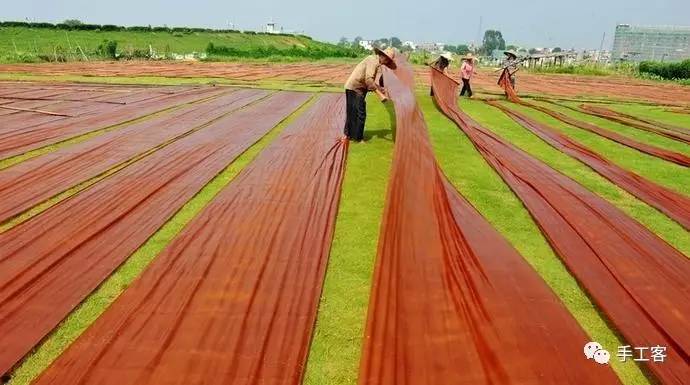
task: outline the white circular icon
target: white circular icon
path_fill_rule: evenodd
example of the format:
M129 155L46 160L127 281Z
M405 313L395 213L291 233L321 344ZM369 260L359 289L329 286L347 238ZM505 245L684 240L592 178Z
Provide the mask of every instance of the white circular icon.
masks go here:
M587 359L592 359L596 362L600 364L607 364L610 359L610 353L606 350L603 349L602 345L597 342L593 341L585 344L584 349L584 353Z
M601 350L597 350L594 354L594 361L600 364L606 364L609 362L610 358L610 354L607 350L599 349Z
M595 352L602 349L603 347L597 342L590 342L584 345L584 353L587 359L592 359L594 356Z

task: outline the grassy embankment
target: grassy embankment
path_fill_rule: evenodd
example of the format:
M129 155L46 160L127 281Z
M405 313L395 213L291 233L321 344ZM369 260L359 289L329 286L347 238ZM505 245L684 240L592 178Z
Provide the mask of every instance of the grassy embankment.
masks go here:
M170 58L175 54L205 53L210 43L217 47L225 47L234 50L231 55L220 54L212 56L208 60L220 60L255 59L265 61L288 61L336 57L346 61L347 51L333 44L317 41L302 35L283 35L231 32L152 30L71 30L55 28L35 28L20 26L0 26L0 62L10 63L17 62L67 61L86 60L99 60L111 57L104 40L117 42L115 52L119 57L146 58L154 51L157 57Z

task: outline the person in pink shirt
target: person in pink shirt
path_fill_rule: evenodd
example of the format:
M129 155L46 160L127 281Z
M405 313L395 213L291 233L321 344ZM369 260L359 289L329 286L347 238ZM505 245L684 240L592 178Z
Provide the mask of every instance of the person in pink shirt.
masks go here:
M463 85L462 90L461 88L460 96L464 96L466 92L469 98L471 98L473 94L470 83L472 76L476 73L475 68L475 64L474 59L471 53L469 53L462 58L463 62L461 68L461 78Z

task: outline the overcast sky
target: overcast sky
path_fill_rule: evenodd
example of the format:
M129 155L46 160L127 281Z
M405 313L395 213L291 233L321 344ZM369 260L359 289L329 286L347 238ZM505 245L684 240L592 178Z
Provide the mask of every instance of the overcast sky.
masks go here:
M88 23L128 25L159 25L224 28L233 23L240 29L257 29L272 18L286 29L302 30L317 39L335 41L344 36L350 39L359 36L369 39L381 37L398 36L403 40L444 42L453 44L474 42L477 38L481 15L483 29L499 29L508 43L530 47L599 48L603 32L606 33L605 47L611 48L614 25L621 23L649 25L690 25L690 0L580 0L563 2L556 0L511 1L503 0L484 1L432 0L343 0L339 1L313 0L109 0L0 0L0 19L58 22L68 18L76 18Z

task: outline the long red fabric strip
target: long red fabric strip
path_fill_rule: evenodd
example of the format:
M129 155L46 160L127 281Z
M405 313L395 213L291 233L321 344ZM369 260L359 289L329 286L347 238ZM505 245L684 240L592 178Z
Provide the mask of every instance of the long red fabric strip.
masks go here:
M0 131L0 159L13 156L76 136L132 120L178 105L202 99L223 92L220 89L209 87L205 88L188 90L154 99L126 105L113 105L99 106L97 112L82 117L61 119L34 126L28 129L20 126L16 129L8 131Z
M79 183L99 175L107 170L155 147L180 138L239 108L268 95L268 92L259 90L239 90L210 100L206 102L183 107L167 114L109 132L82 143L59 150L21 163L0 172L0 223L53 196Z
M595 106L584 104L580 108L587 109L591 107L598 108L603 112L611 113L617 116L659 127L669 130L675 131L686 134L690 134L690 128L673 125L663 122L638 116L617 111L607 108L599 106Z
M330 94L321 97L313 107L287 128L272 144L208 205L101 317L36 381L36 385L55 384L264 384L299 385L301 381L329 253L338 204L348 142L341 141L345 102L343 96ZM257 124L265 117L256 115Z
M509 83L502 81L500 83L505 90L509 100L537 110L565 123L585 130L644 153L690 168L690 156L637 141L626 136L610 130L605 129L591 123L578 120L560 112L532 103L526 102L519 98L517 96Z
M636 128L670 138L681 142L690 144L690 130L680 127L644 119L627 114L622 113L603 107L584 104L580 106L582 112Z
M0 368L0 374L7 372L131 254L147 240L207 183L233 160L307 99L309 95L300 93L278 93L256 105L230 115L162 149L24 223L0 235Z
M487 103L499 109L522 126L555 148L582 162L601 175L646 203L658 209L680 224L686 229L690 231L690 199L682 194L657 184L630 171L624 169L583 145L571 139L566 135L547 125L530 118L495 101L487 101Z
M690 374L690 309L690 260L643 226L626 215L621 210L482 127L457 107L457 84L442 74L432 70L431 76L435 99L439 107L470 139L476 148L523 202L556 252L570 270L629 343L636 346L667 346L669 357L663 364L647 363L650 370L665 384L686 384Z
M85 98L78 101L34 100L5 100L0 111L1 122L0 127L0 133L5 135L9 132L17 132L30 129L40 125L66 119L66 117L50 116L27 111L20 111L21 109L34 110L39 109L47 114L54 113L61 114L70 117L79 117L107 110L114 106L100 104L110 101L124 103L133 103L165 97L159 90L152 88L141 91L118 95L113 95L107 92L86 93L75 91L70 92L65 96L71 96ZM11 110L15 107L19 110Z
M395 105L396 117L396 144L387 201L382 224L359 379L359 385L390 385L575 384L617 384L618 380L609 367L588 362L581 353L588 338L559 300L538 275L506 240L452 187L438 167L431 148L424 120L412 90L414 83L411 70L403 59L398 59L398 70L384 73L384 82Z

